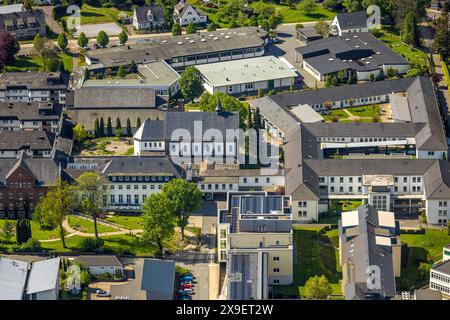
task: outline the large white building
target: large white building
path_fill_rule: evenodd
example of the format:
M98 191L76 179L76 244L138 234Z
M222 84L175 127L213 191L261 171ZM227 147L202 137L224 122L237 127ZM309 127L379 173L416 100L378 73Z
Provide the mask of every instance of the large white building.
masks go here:
M261 89L265 91L279 89L287 89L294 84L295 79L298 75L285 63L273 56L264 56L261 57L208 64L197 66L203 77L205 90L212 94L219 92L230 94L237 94L257 91Z
M428 223L446 225L449 220L448 213L450 209L450 188L448 182L449 170L446 161L448 149L433 85L430 79L420 77L388 81L381 81L342 87L280 94L251 101L251 106L258 109L261 115L263 126L275 137L283 142L286 194L292 196L293 221L307 221L318 220L320 212L328 212L330 200L354 199L370 204L380 210L394 212L400 215L417 216L423 210L426 215ZM390 104L393 112L392 121L372 123L342 123L302 122L289 110L305 103L319 112L325 109L325 103L330 103L334 109L358 105L381 104ZM392 94L403 96L405 100L401 103L391 101Z
M430 270L430 290L440 291L444 300L449 300L450 298L450 245L443 248L443 260L440 262L432 266Z

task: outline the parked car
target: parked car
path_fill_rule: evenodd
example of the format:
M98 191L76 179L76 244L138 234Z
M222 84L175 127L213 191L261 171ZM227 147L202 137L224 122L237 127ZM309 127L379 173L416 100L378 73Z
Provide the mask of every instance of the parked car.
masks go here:
M189 295L183 295L179 297L179 300L192 300L192 297Z
M185 276L179 279L181 283L182 282L189 281L193 281L193 277L191 276Z
M110 295L107 291L99 289L96 291L96 295L99 297L110 297Z
M181 284L180 287L180 289L185 289L194 287L190 284Z
M192 284L192 281L190 280L184 280L180 281L180 284Z
M183 290L185 294L193 294L193 290L189 288L187 288Z

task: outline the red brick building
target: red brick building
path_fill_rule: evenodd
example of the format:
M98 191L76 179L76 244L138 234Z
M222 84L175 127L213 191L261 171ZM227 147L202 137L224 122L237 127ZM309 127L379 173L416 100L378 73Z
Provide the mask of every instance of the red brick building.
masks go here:
M49 186L55 182L59 174L59 167L52 159L46 158L23 158L19 159L0 159L0 218L16 218L31 217L35 207L39 200L48 190Z

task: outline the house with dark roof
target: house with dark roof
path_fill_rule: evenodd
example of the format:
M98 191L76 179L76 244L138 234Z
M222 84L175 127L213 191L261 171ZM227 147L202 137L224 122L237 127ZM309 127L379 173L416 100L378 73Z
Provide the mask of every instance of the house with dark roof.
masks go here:
M30 130L44 130L56 133L59 129L60 121L61 107L51 102L18 102L12 103L0 102L0 131L7 130L11 131Z
M142 205L149 195L160 192L164 184L176 178L185 178L185 173L183 169L177 165L168 157L166 157L162 154L155 154L151 156L127 156L83 158L77 157L64 168L64 172L67 176L68 182L74 182L76 178L86 171L96 172L102 175L106 181L106 188L108 191L103 203L104 207L109 211L116 212L140 212Z
M67 82L60 72L45 73L39 72L6 72L0 74L0 102L52 102L64 105L65 103L67 88Z
M146 259L134 259L134 263L130 266L134 271L135 276L134 279L128 279L127 284L111 285L110 289L111 300L174 300L175 278L175 262L170 260Z
M368 16L365 10L362 11L358 11L350 13L338 13L334 18L330 26L332 33L339 36L343 35L344 33L369 32L368 23Z
M401 263L401 247L399 225L392 212L379 211L375 207L366 204L358 207L356 211L343 212L342 217L339 221L339 261L342 267L343 278L342 283L342 290L346 300L379 300L390 299L396 295L396 288L395 277L400 277Z
M401 74L405 74L409 68L409 63L407 60L377 39L373 34L366 32L360 32L358 33L346 33L340 36L327 38L314 41L307 45L302 47L296 48L296 62L300 64L304 70L310 74L318 81L324 81L327 77L338 74L342 74L346 78L354 76L359 80L369 80L371 73L375 78L382 72L386 73L389 68L395 69Z
M207 15L203 11L198 8L196 8L190 4L186 0L182 0L174 6L174 22L180 25L181 27L186 26L191 23L198 25L199 24L206 25L207 21Z
M22 158L18 159L0 159L0 218L18 218L31 217L35 207L39 200L44 196L48 189L56 180L60 175L60 169L56 163L50 158Z
M164 120L156 121L145 121L137 131L134 136L134 153L136 156L149 154L160 153L170 156L180 164L184 163L186 164L206 160L219 162L230 161L234 163L238 160L239 152L239 136L238 132L239 126L239 114L236 112L221 111L220 100L215 112L167 112Z
M164 14L163 10L162 5L153 4L151 5L139 6L135 7L133 14L133 26L138 30L144 30L149 29L153 30L162 28L164 23Z
M56 138L56 134L48 131L2 131L0 135L0 158L18 158L23 156L36 157L51 157L54 143Z
M75 258L74 263L80 263L89 273L94 276L103 274L118 275L122 275L123 271L123 265L116 256L112 255L83 255Z
M32 9L34 10L22 11L16 11L8 13L0 13L0 32L4 31L9 33L18 40L24 40L33 39L37 33L44 35L46 35L46 27L44 15L43 11L39 9Z

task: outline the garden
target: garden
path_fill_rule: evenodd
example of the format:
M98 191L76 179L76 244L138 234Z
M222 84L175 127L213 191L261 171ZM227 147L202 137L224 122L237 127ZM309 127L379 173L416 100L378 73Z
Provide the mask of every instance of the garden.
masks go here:
M333 109L325 112L322 116L325 120L325 122L377 122L381 121L381 108L379 104L373 104L375 105L361 106L348 108L338 109Z
M342 293L340 281L342 277L339 262L338 239L338 229L334 228L324 228L312 225L305 227L296 227L293 229L296 252L296 262L294 265L294 284L286 286L276 286L273 293L275 297L279 296L284 298L305 297L305 284L310 277L323 275L327 278L332 289L332 299L342 299Z

